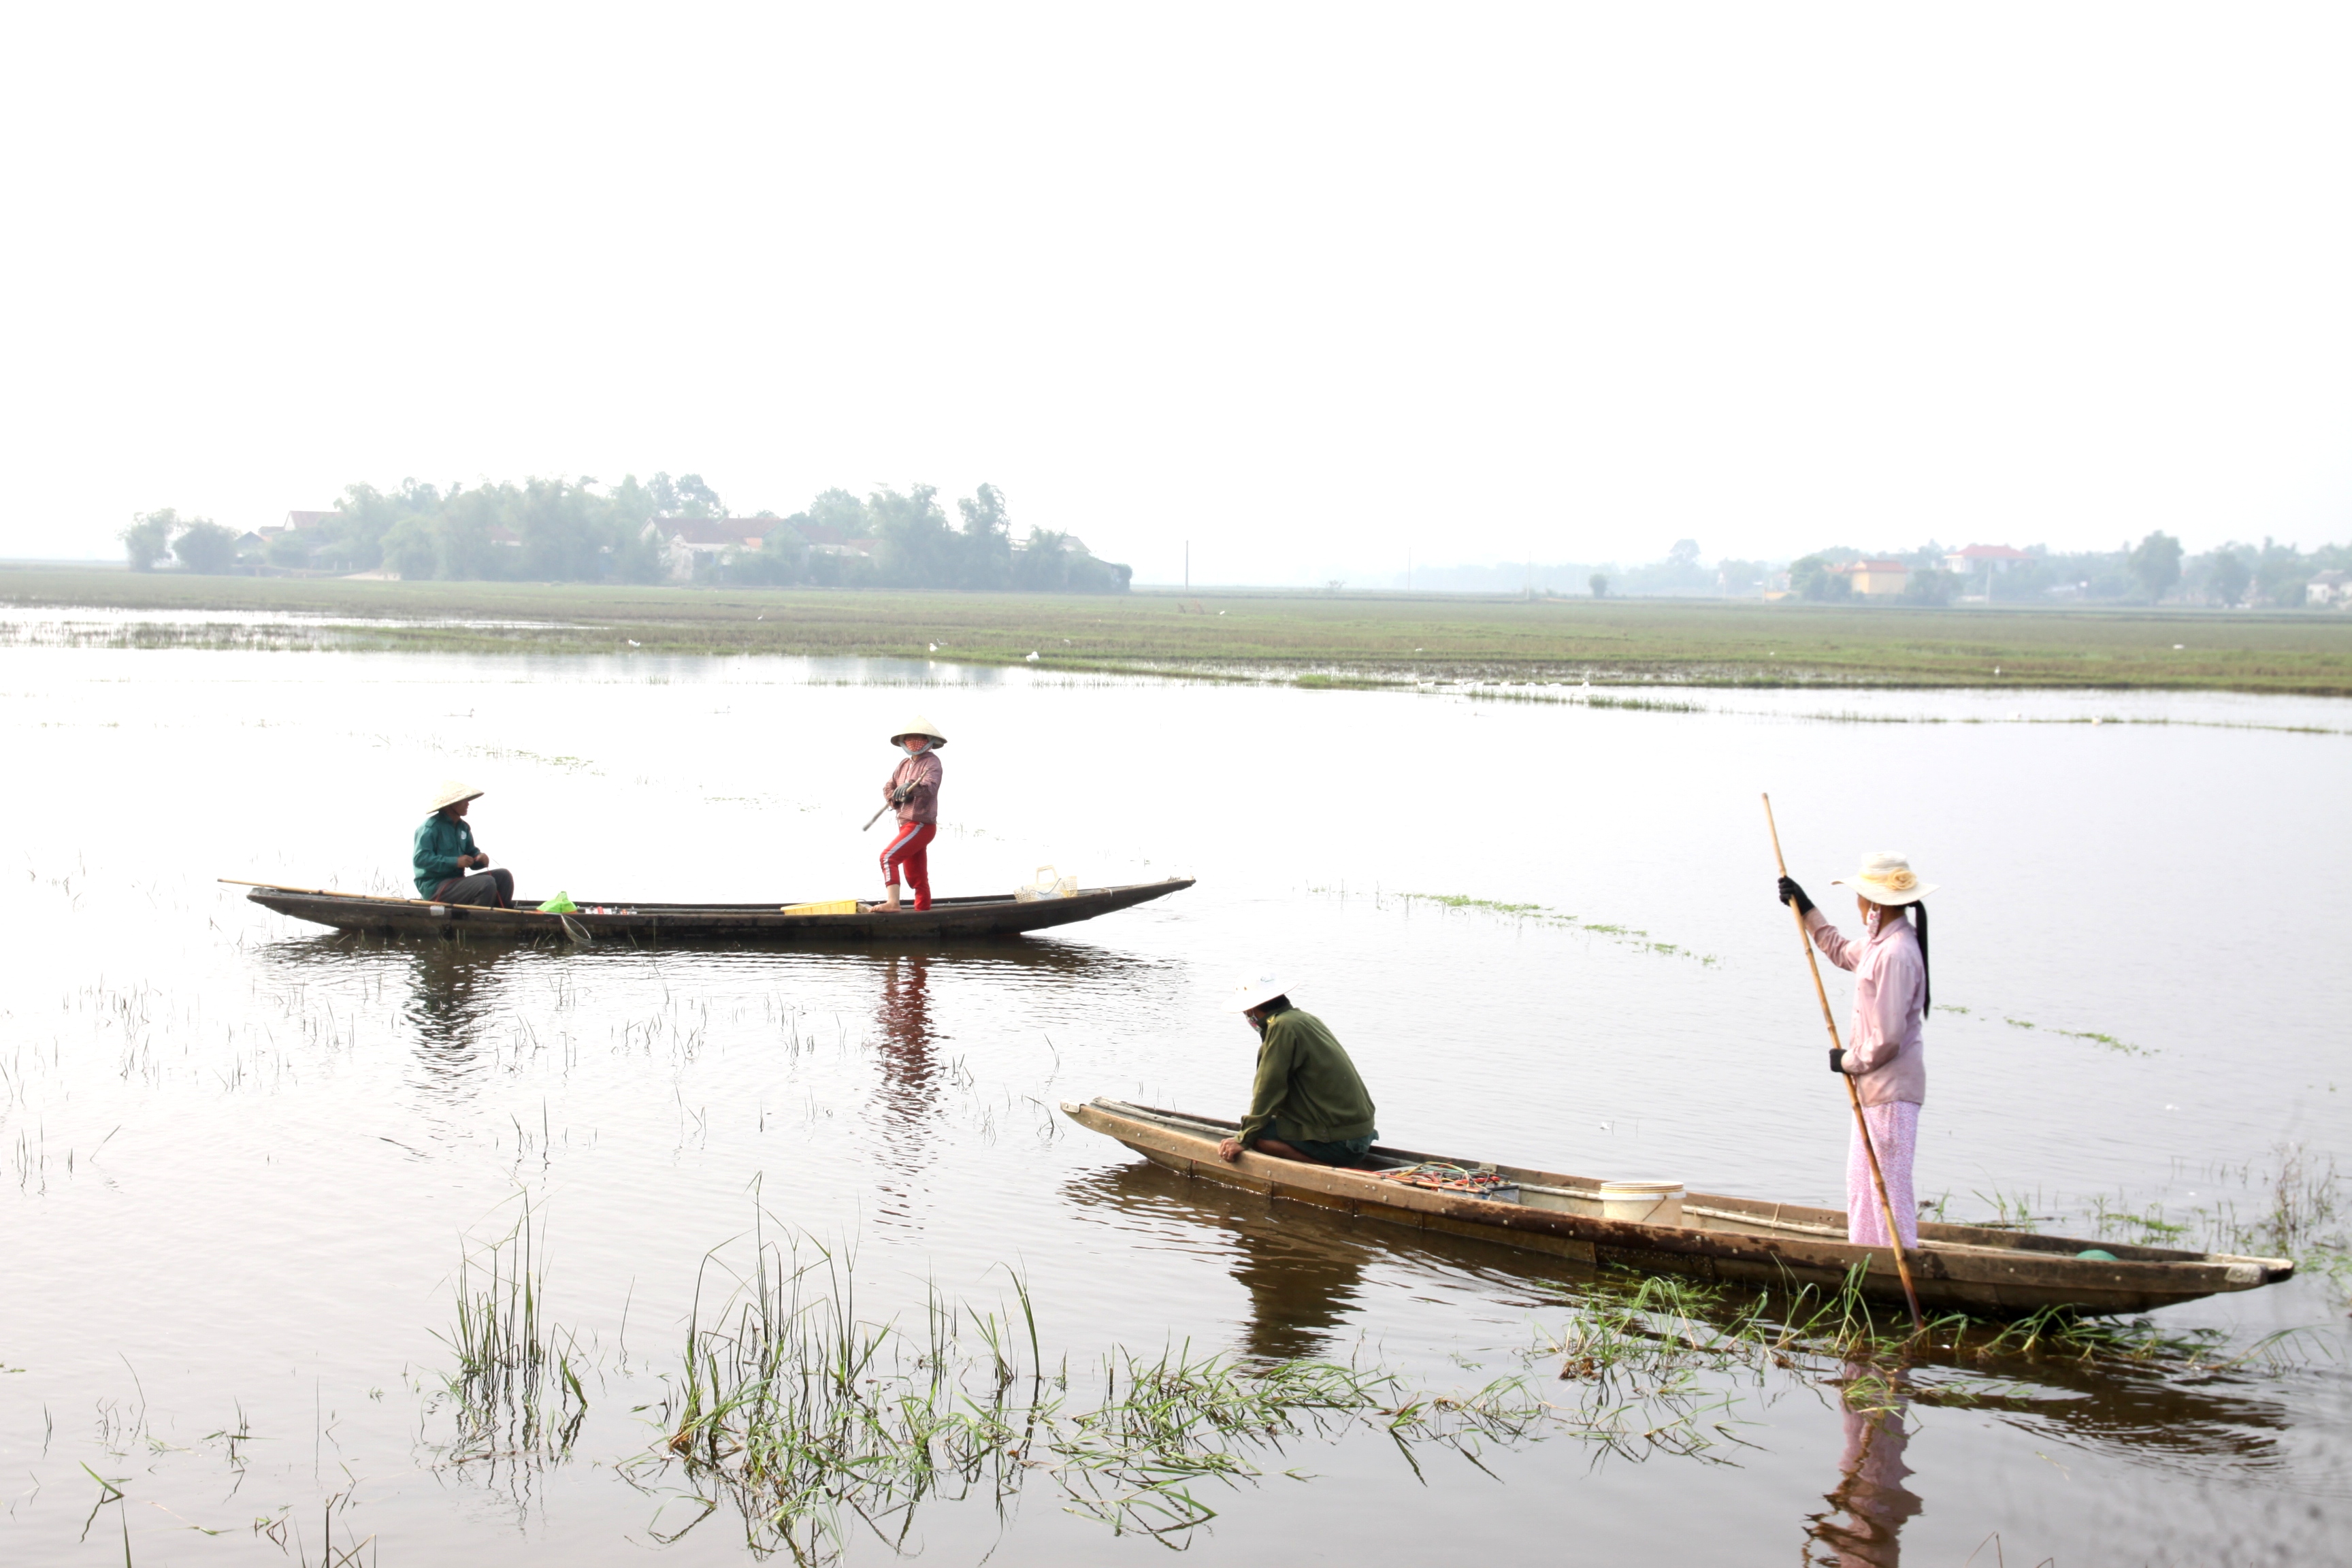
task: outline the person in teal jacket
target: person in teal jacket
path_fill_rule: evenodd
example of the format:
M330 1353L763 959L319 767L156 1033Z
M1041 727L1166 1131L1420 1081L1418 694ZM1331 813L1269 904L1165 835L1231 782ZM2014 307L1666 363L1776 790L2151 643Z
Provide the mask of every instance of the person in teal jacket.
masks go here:
M506 868L488 869L489 857L478 849L466 818L469 803L484 792L450 780L435 792L430 815L416 830L413 841L413 863L415 885L421 897L437 902L510 908L513 897L513 874Z

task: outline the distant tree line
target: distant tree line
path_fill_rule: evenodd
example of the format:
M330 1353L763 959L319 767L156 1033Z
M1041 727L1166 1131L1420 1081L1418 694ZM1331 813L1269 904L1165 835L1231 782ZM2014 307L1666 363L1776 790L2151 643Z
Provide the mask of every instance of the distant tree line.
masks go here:
M393 491L352 484L326 516L300 527L249 535L168 508L140 515L120 534L131 569L148 572L168 558L193 573L278 572L331 574L387 571L405 579L659 582L679 576L682 556L670 543L681 523L716 522L730 516L722 500L700 476L661 473L642 483L633 475L606 489L591 478L440 487L409 479ZM761 542L690 552L691 581L744 584L992 589L1084 593L1125 592L1131 568L1098 559L1075 535L1034 527L1017 543L1003 492L984 483L957 504L961 527L950 525L931 486L877 489L863 500L842 489L827 489L790 518L762 510L741 532Z
M1910 568L1902 598L1913 604L1945 605L1962 593L1990 594L1991 603L2045 604L2057 600L2116 603L2171 601L2223 607L2301 607L2311 578L2325 570L2352 570L2352 546L2326 545L2309 552L2266 539L2259 546L2231 542L2191 559L2176 537L2156 530L2137 542L2106 552L2054 552L2041 545L2025 547L2025 560L2007 563L2006 569L1961 576L1945 568L1946 547L1933 543L1909 551L1865 552L1842 547L1819 551L1790 563L1789 588L1797 598L1831 603L1853 597L1851 580L1838 568L1861 559L1901 561Z

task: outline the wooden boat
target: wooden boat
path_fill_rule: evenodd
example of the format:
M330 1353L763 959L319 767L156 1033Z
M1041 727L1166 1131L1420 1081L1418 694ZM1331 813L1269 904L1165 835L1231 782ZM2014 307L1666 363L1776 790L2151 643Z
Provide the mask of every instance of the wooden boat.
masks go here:
M1605 1217L1598 1179L1436 1156L1375 1145L1368 1170L1339 1169L1247 1153L1229 1164L1215 1151L1236 1123L1098 1098L1086 1104L1063 1103L1064 1114L1178 1173L1391 1224L1479 1239L1557 1258L1748 1286L1840 1288L1856 1264L1865 1265L1859 1286L1873 1300L1898 1307L1904 1300L1892 1249L1848 1244L1843 1211L1695 1192L1683 1197L1678 1224L1639 1223ZM1921 1224L1921 1246L1908 1256L1923 1310L2007 1318L2062 1305L2094 1314L2131 1313L2286 1279L2295 1266L2286 1259L2204 1254L1958 1225ZM1429 1163L1451 1165L1499 1179L1490 1196L1405 1184L1375 1173ZM2077 1257L2095 1247L2113 1260Z
M613 940L620 942L688 944L721 940L814 945L912 940L963 939L1016 934L1080 921L1166 896L1194 885L1192 879L1171 878L1160 882L1076 890L1062 897L1021 900L1010 894L936 900L931 910L806 914L785 914L786 900L751 904L675 904L579 898L580 912L562 916L537 911L535 902L517 897L517 908L501 909L255 885L247 899L278 912L343 931L391 936L462 936L468 940Z

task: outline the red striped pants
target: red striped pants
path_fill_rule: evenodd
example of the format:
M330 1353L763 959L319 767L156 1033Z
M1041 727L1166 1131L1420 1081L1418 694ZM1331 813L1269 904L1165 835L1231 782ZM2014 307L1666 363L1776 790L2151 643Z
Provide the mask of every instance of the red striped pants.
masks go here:
M899 884L901 869L914 895L913 908L919 910L931 908L931 892L928 875L927 848L936 834L936 823L900 823L893 838L880 855L880 865L886 887L895 889Z

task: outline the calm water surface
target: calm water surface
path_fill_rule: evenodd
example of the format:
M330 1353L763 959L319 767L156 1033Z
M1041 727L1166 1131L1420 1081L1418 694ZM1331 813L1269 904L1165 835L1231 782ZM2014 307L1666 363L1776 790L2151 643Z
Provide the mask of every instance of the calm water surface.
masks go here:
M1773 875L1757 792L1773 791L1794 873L1821 898L1864 849L1899 847L1940 885L1919 1184L1953 1215L2259 1212L2286 1144L2317 1163L2352 1152L2350 738L2178 722L2352 727L2340 704L2182 697L1714 695L1703 714L1061 678L880 662L600 660L96 650L20 645L0 652L11 854L0 1034L0 1199L8 1238L0 1334L0 1557L18 1563L283 1562L375 1537L365 1562L697 1563L742 1555L741 1521L688 1504L684 1476L644 1463L707 1255L739 1261L756 1215L855 1253L859 1311L884 1317L939 1291L992 1308L1026 1279L1049 1360L1168 1345L1381 1364L1440 1391L1517 1374L1566 1319L1578 1281L1505 1251L1431 1243L1170 1178L1049 1109L1101 1092L1232 1115L1245 1095L1255 1038L1220 1003L1239 965L1278 963L1359 1060L1391 1141L1607 1176L1668 1175L1710 1189L1839 1203L1847 1118ZM1793 1376L1741 1393L1734 1446L1632 1463L1566 1436L1411 1463L1368 1428L1293 1444L1259 1481L1202 1491L1220 1516L1184 1539L1214 1560L1834 1562L2260 1563L2330 1561L2352 1529L2344 1300L2310 1278L2159 1315L2170 1329L2301 1330L2293 1363L2189 1375L2007 1363L1977 1399L1911 1405L1899 1444L1854 1464L1837 1391ZM478 839L537 896L799 900L869 892L878 835L859 834L903 715L919 709L953 737L933 878L943 894L1003 890L1049 863L1088 885L1196 875L1190 892L1037 940L975 949L803 954L342 944L250 906L217 876L398 892L425 791L449 773L476 782ZM543 1229L548 1311L588 1347L590 1414L568 1461L457 1460L441 1386L460 1252L508 1233L525 1200ZM1039 1485L1010 1500L926 1503L905 1543L933 1562L1140 1563L1165 1548L1072 1514ZM1413 893L1538 905L1580 924L1439 906ZM1797 716L1831 708L1987 723L1833 723ZM849 1560L881 1563L892 1549L853 1534ZM2173 724L2035 724L2092 715Z

